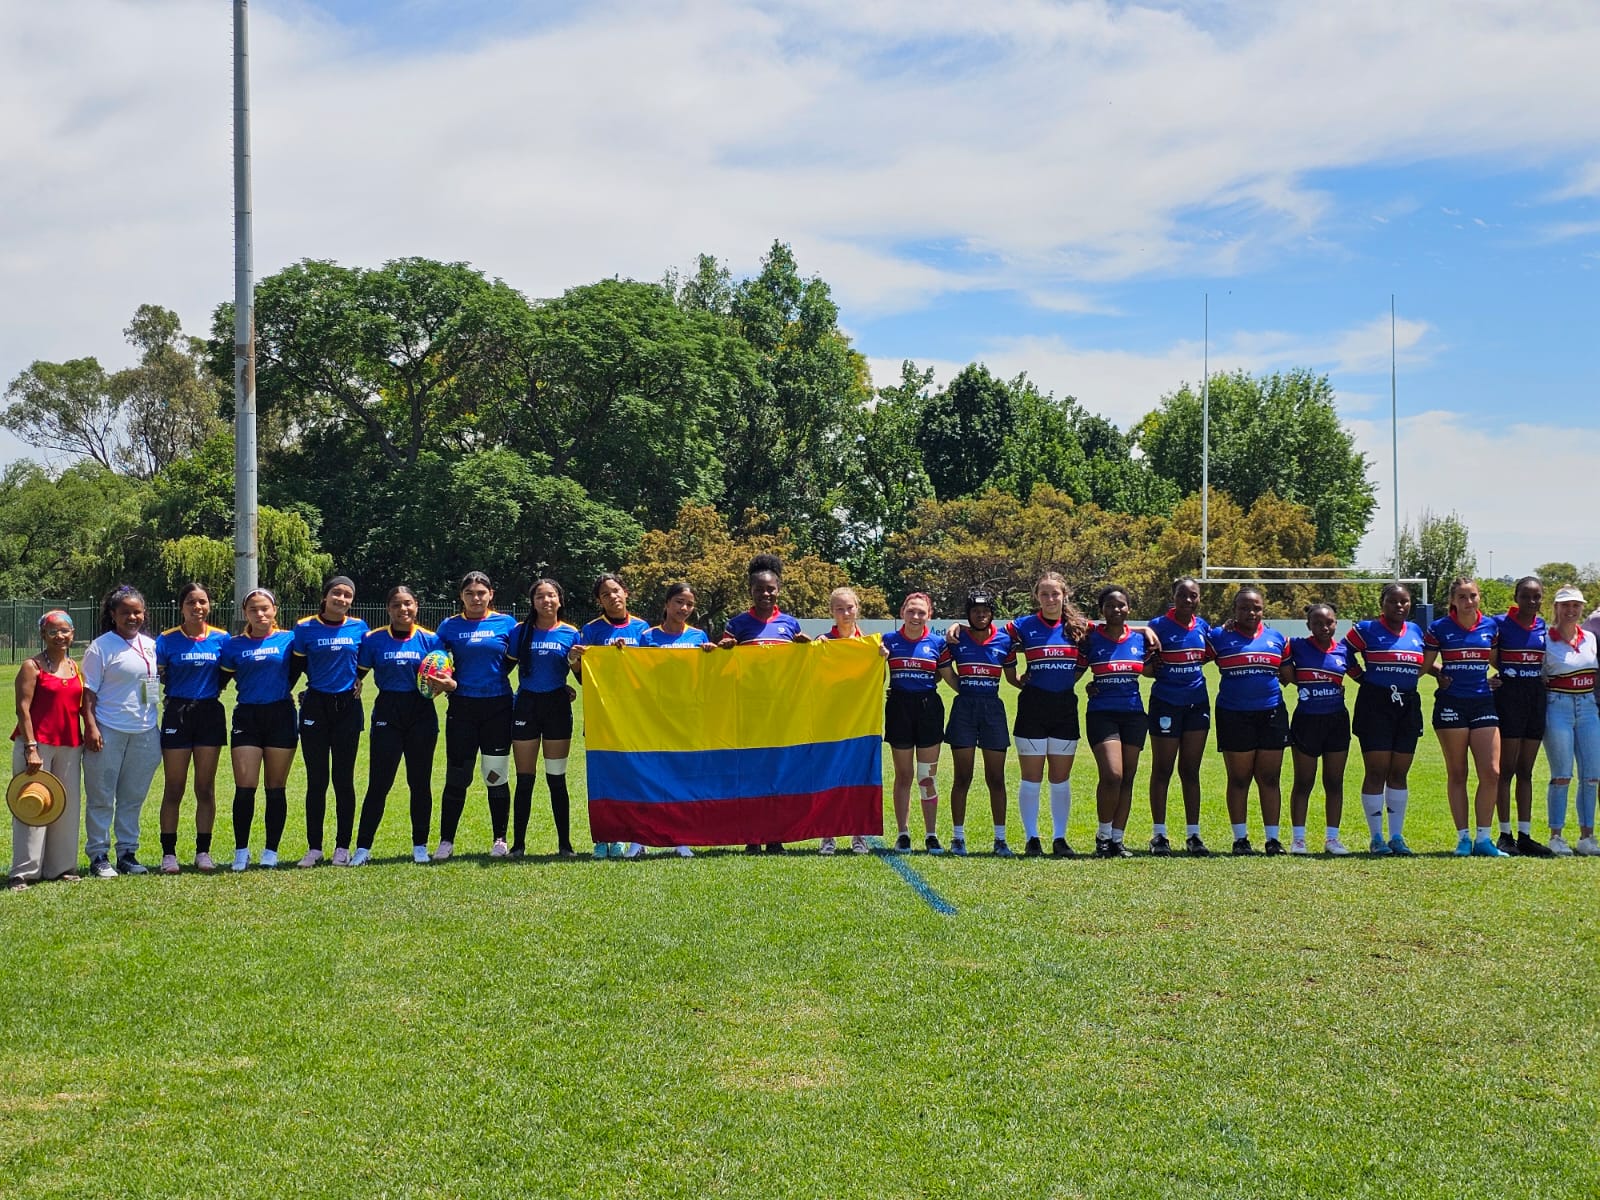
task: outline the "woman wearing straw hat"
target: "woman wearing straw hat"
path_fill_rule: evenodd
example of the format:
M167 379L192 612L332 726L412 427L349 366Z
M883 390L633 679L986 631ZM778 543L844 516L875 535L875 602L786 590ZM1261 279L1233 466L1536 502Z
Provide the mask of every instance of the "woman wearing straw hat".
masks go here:
M44 651L24 662L15 679L17 726L13 733L13 781L7 796L13 812L13 856L8 886L19 891L44 878L77 882L77 835L84 722L82 678L69 653L75 634L70 615L55 609L39 618Z

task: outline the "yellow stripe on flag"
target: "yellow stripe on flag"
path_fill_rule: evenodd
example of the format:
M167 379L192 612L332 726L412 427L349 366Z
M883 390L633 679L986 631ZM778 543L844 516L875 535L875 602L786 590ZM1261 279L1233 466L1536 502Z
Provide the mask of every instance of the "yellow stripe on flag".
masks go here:
M746 749L793 746L883 734L885 670L878 635L856 639L707 651L677 648L591 647L583 656L584 736L587 750L649 751Z

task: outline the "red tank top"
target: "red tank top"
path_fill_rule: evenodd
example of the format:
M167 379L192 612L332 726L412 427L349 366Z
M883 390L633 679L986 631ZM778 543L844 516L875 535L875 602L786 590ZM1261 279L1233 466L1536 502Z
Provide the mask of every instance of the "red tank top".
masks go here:
M66 679L41 671L37 679L30 711L36 741L44 745L74 747L82 744L81 721L83 686L80 673L74 662L72 676ZM13 740L20 736L20 723L11 734Z

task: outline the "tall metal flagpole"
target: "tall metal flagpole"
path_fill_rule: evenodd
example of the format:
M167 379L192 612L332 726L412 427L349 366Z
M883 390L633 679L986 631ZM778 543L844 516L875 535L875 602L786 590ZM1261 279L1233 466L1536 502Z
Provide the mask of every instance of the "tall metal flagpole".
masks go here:
M235 614L240 613L244 597L258 585L258 541L256 412L252 224L248 84L247 0L235 0L233 8L234 52L235 333L235 485L234 592Z
M1395 582L1400 582L1401 568L1399 553L1401 524L1398 489L1398 439L1395 296L1391 293L1391 420L1394 522L1393 565Z
M1202 581L1209 581L1209 367L1208 363L1209 345L1209 293L1204 296L1204 318L1202 408Z

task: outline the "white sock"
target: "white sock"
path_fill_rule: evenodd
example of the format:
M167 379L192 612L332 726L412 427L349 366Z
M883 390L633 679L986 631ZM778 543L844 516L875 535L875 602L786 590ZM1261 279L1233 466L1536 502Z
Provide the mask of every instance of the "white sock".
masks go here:
M1480 840L1489 838L1492 831L1491 827L1478 826L1476 829L1476 837Z
M1168 831L1166 823L1156 823L1153 825L1152 836L1155 837L1164 838L1168 836Z
M1372 838L1383 838L1385 797L1383 793L1373 794L1361 793L1361 801L1363 810Z
M1125 830L1113 828L1110 835L1112 841L1119 844L1124 842Z
M1235 840L1247 837L1247 824L1243 823L1235 823L1231 825Z
M1409 794L1408 788L1385 787L1385 802L1389 816L1389 829L1391 837L1403 836L1404 823Z
M1517 830L1520 835L1531 836L1531 820L1529 821L1517 821Z
M1070 819L1072 799L1071 779L1051 784L1049 794L1054 838L1066 839Z
M1280 825L1269 825L1264 827L1264 835L1267 840L1278 840L1280 836Z
M1186 827L1186 836L1199 836L1200 832L1200 826L1197 824L1188 824Z
M1305 841L1305 826L1292 826L1292 838L1296 841Z
M1108 822L1102 822L1097 825L1096 836L1097 840L1104 840L1110 838L1112 830L1112 825Z
M998 842L1002 842L1006 840L1006 825L1003 823L994 824L994 840Z
M1512 827L1510 820L1503 820L1498 823L1499 833L1503 835L1510 835Z
M1340 840L1340 828L1337 826L1327 826L1325 834L1325 839L1330 840Z
M1472 835L1470 828L1459 828L1455 831L1457 832L1458 841L1464 838L1470 839Z
M952 832L953 839L965 841L965 834L964 825L954 825Z
M1039 837L1038 821L1041 803L1041 782L1024 780L1019 783L1019 805L1022 822L1026 836L1030 839Z

